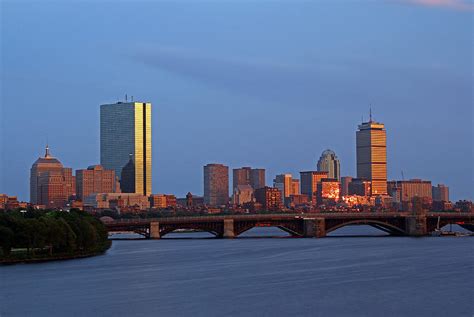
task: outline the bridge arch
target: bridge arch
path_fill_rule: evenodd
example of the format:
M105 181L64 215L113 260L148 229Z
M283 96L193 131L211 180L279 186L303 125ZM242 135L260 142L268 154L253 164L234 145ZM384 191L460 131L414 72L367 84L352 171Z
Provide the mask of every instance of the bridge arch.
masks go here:
M218 232L214 230L207 228L198 227L192 226L178 226L180 227L173 228L169 228L162 230L160 230L160 237L162 238L166 235L172 233L179 233L176 231L181 230L192 230L196 232L206 232L218 238L221 234Z
M326 234L346 226L357 225L368 225L385 232L394 235L408 235L404 229L392 224L383 221L363 219L364 220L355 220L343 222L332 226L327 226L326 230Z

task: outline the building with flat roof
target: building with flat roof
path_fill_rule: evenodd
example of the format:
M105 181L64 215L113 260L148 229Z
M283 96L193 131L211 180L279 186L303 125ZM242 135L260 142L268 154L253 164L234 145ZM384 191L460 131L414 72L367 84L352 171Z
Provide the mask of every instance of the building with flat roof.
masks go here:
M432 188L431 181L424 180L418 179L412 179L410 180L392 181L388 182L389 195L392 196L394 202L412 202L414 197L418 197L424 199L432 200Z
M151 103L135 102L119 102L114 104L105 104L100 106L100 146L101 164L105 169L114 170L117 176L122 174L122 170L126 164L130 161L130 153L133 157L133 193L137 193L148 196L152 193L152 130Z
M322 171L304 171L300 173L300 180L301 194L307 195L310 202L316 203L317 195L317 184L323 179L328 178L328 172Z
M292 175L290 174L279 174L281 175L276 175L275 179L273 181L273 187L279 189L282 194L282 202L284 203L285 198L289 198L292 193Z
M387 194L387 165L386 142L386 132L384 124L373 121L371 116L370 121L363 123L358 126L359 129L356 133L357 171L357 178L369 180L371 183L371 195L383 195Z
M278 188L266 187L260 188L255 191L255 197L256 203L261 204L264 210L269 211L278 211L282 209L283 205L281 196L283 196Z
M204 167L204 203L209 206L218 206L227 205L229 202L229 175L228 166L221 164L209 164Z
M76 195L78 200L83 200L83 198L91 194L96 193L115 193L120 192L120 186L114 170L108 170L104 169L101 165L93 165L85 169L76 170Z
M238 185L250 185L254 190L265 186L265 169L254 169L250 167L243 167L239 168L233 169L233 189L236 189Z
M349 195L349 183L352 182L353 177L347 176L343 177L341 177L341 196L345 196Z
M439 184L436 186L432 186L432 197L433 201L442 202L449 202L449 187L443 184Z

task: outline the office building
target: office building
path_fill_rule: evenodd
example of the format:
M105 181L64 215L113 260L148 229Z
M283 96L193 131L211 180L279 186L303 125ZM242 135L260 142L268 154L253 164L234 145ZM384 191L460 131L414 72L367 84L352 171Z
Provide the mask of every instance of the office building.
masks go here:
M449 187L445 185L441 184L439 184L435 187L436 186L432 186L432 197L433 201L442 202L449 202Z
M291 190L290 195L300 195L300 180L298 179L292 179L291 186Z
M333 205L339 201L340 197L340 185L337 179L326 178L321 180L317 185L318 189L317 190L317 198L318 205Z
M175 196L174 195L160 194L152 194L149 199L150 201L150 207L155 209L159 209L174 208L177 206L177 200Z
M307 195L310 202L316 203L317 193L317 184L323 179L328 178L328 172L312 171L305 171L300 173L300 180L301 194Z
M356 133L357 167L357 178L367 180L371 182L371 195L387 195L387 166L386 143L386 133L384 124L373 121L371 116L369 121L358 126L359 129Z
M349 185L353 178L349 176L344 176L346 177L341 177L341 196L345 196L349 195Z
M86 169L76 170L76 195L78 200L83 200L87 196L94 193L115 193L120 192L120 185L116 176L114 170L108 170L104 169L101 165L92 165Z
M389 195L392 196L394 202L412 202L414 197L418 197L422 199L432 201L432 188L431 181L427 181L419 179L410 179L412 180L392 181L388 182Z
M233 169L233 189L236 189L238 185L251 185L254 190L265 186L265 169L253 169L250 167L243 167L241 168Z
M105 104L100 106L100 145L101 165L106 169L115 171L116 175L121 175L124 167L130 160L130 154L133 158L133 186L126 185L126 188L133 188L131 192L149 196L152 191L151 183L152 177L152 143L151 134L152 130L151 113L151 104L139 102L120 102L113 104Z
M319 171L323 171L328 172L328 178L340 180L340 162L334 151L328 149L323 152L317 164L317 170Z
M30 172L30 203L34 205L41 205L50 208L60 208L65 206L70 198L75 194L75 178L72 174L72 168L64 168L61 162L50 154L48 145L47 147L46 145L45 156L38 158L32 166Z
M348 185L348 195L364 196L366 197L371 195L371 182L367 180L355 178L351 180L351 181Z
M279 174L281 175L277 175L273 181L273 187L279 189L282 194L282 202L284 202L285 198L289 198L292 193L292 175L290 174Z
M264 210L269 211L278 211L282 209L283 205L281 195L282 197L280 190L276 188L268 187L267 186L262 188L255 190L255 199L257 203L261 204Z
M204 167L204 203L209 206L218 206L227 205L229 201L229 176L228 167L224 165L220 164L209 164Z

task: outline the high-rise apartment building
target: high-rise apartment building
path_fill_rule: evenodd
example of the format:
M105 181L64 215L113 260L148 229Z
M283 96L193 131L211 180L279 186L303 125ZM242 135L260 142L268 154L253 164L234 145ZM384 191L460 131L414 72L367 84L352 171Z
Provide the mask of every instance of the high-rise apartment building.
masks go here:
M209 164L204 167L204 203L210 206L218 206L227 205L229 201L229 174L228 167L224 165L220 164Z
M317 192L317 184L323 179L328 178L328 172L312 171L305 171L300 173L301 194L308 196L309 201L316 202Z
M265 169L253 169L250 167L243 167L241 168L233 169L233 191L240 185L251 185L254 190L265 186Z
M436 186L432 186L432 197L433 201L444 202L449 202L449 187L445 185L441 184L439 184L435 187Z
M86 169L76 170L76 194L78 200L82 200L91 194L96 193L116 193L120 192L120 186L114 170L108 170L104 169L101 165L92 165Z
M100 137L101 165L106 169L111 169L115 171L116 175L121 175L122 169L129 161L130 155L133 156L134 170L133 192L149 196L152 191L152 146L151 131L152 127L151 112L151 103L133 102L120 102L113 104L105 104L100 106Z
M376 122L374 122L371 117L369 122L365 122L358 126L359 129L356 133L357 165L357 177L371 182L371 195L387 195L387 165L386 142L386 133L384 124Z
M61 162L50 154L48 145L47 145L44 157L38 158L32 166L30 172L30 203L37 205L43 205L49 208L57 208L64 207L69 199L75 192L75 178L72 174L72 168L64 168Z
M283 206L281 195L282 195L279 189L275 188L267 187L256 189L255 194L255 199L257 203L261 204L265 211L280 211Z
M340 162L334 151L328 149L323 152L317 164L317 170L320 171L324 171L328 172L328 178L340 180Z

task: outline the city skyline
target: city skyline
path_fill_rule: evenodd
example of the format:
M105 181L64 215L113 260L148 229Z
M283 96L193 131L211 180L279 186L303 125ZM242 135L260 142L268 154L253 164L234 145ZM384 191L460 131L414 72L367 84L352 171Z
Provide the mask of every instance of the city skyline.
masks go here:
M64 165L76 169L99 163L99 125L97 104L114 103L127 93L139 99L154 102L153 192L172 192L184 197L187 191L202 193L202 166L213 161L222 162L231 167L252 166L267 168L267 185L275 175L287 171L296 177L300 171L313 169L315 157L326 148L334 149L341 162L341 176L356 176L354 129L372 104L375 119L384 122L388 132L388 180L401 179L401 170L407 179L419 178L449 185L452 199L472 199L472 139L471 12L446 8L369 2L362 8L355 4L269 3L264 9L249 2L239 11L233 3L190 5L185 15L176 4L166 3L158 10L150 4L140 3L132 11L127 3L117 6L101 3L92 12L77 3L67 6L59 4L26 5L7 1L3 8L3 48L1 158L0 191L28 199L28 170L33 160L41 153L47 140ZM143 14L143 24L124 27L119 16ZM216 29L213 20L200 21L198 17L206 14L213 9L223 27ZM275 19L262 26L258 24L268 11ZM439 153L458 153L455 165L450 157ZM36 26L43 21L55 21L39 30ZM123 50L112 49L126 39L127 44ZM244 18L249 22L241 28L234 28ZM271 34L284 34L290 44ZM164 27L157 29L152 21L162 21ZM215 40L204 36L211 31L216 34ZM290 23L277 24L285 15ZM73 31L87 26L83 33ZM32 61L27 68L23 60ZM443 27L439 20L448 21ZM400 18L407 22L400 26Z

